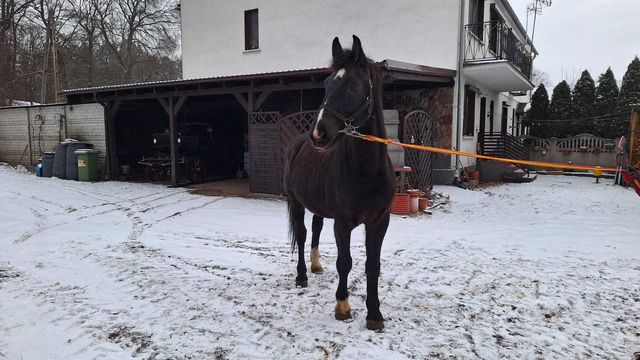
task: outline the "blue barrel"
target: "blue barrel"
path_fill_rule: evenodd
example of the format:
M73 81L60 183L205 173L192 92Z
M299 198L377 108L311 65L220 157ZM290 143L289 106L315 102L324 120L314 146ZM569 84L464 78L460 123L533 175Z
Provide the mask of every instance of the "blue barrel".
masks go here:
M53 165L53 171L52 176L62 179L66 179L66 161L67 155L66 151L69 143L65 142L61 142L56 147Z
M42 164L42 177L52 177L55 152L44 152L44 154Z
M77 157L75 153L76 150L85 149L91 149L94 145L80 142L69 142L67 146L66 157L66 179L74 180L78 180L78 162Z

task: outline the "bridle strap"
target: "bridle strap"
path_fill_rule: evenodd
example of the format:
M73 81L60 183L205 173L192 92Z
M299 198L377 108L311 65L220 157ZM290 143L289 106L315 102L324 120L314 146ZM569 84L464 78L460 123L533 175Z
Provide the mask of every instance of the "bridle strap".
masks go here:
M319 108L322 110L323 109L328 112L335 117L344 122L345 128L339 131L342 133L350 134L355 132L358 127L353 125L354 120L360 117L362 112L366 111L366 116L364 119L370 118L372 114L373 90L373 83L372 83L370 71L368 69L369 85L369 94L363 103L349 116L345 116L341 113L335 109L327 105L323 105Z

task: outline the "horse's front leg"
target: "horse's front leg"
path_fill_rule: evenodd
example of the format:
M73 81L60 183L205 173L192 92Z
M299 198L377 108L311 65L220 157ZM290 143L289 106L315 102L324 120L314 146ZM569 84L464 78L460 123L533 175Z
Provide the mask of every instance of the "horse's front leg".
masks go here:
M366 320L368 330L382 330L384 327L384 320L380 310L380 303L378 293L378 281L380 273L380 260L381 248L389 223L390 216L388 212L374 222L365 224L366 234L366 265L365 263L367 282L367 293L366 304L368 312Z
M339 274L339 282L336 297L337 302L335 310L335 318L339 320L343 320L351 318L351 308L348 301L348 288L347 290L348 275L352 267L352 259L350 253L350 236L354 226L347 222L336 219L334 225L334 230L338 252L337 263L337 270Z

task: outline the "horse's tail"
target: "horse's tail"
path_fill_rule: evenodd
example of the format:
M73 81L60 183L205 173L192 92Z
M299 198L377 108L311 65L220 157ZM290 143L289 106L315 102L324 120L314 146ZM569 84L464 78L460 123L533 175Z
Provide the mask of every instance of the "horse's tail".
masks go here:
M288 217L289 223L288 234L291 244L291 250L293 254L295 252L297 243L294 232L294 219L292 201L292 197L288 195L287 199Z

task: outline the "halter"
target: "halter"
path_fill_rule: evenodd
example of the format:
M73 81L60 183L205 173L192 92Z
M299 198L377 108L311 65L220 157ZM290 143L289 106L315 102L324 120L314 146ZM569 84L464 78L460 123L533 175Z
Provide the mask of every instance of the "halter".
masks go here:
M335 109L327 105L323 105L319 108L325 110L335 117L344 122L345 127L338 133L343 133L347 135L351 135L358 134L357 130L358 126L353 125L354 120L356 120L365 110L367 115L364 119L371 117L372 112L373 90L373 84L371 80L370 73L369 76L369 94L363 103L349 116L345 116L341 113Z

